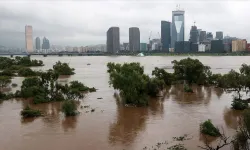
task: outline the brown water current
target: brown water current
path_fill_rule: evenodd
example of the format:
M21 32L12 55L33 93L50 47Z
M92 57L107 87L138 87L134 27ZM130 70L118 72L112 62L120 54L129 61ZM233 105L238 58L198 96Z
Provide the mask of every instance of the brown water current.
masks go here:
M121 63L128 62L139 62L145 67L145 73L150 74L155 67L166 68L170 73L172 65L170 61L182 59L186 57L163 57L159 56L139 57L127 56L111 57L101 56L97 57L87 56L78 56L66 57L50 56L46 57L38 56L33 56L30 58L43 60L45 66L41 67L33 67L33 69L40 70L46 70L52 67L55 62L59 60L68 63L71 67L75 68L76 75L62 77L58 80L62 83L67 83L73 80L78 80L88 86L98 88L97 92L87 94L84 99L80 101L79 107L80 115L66 118L60 111L61 103L52 103L35 105L31 104L29 100L12 100L0 102L0 150L104 150L141 150L146 146L151 149L159 142L168 142L158 149L165 149L175 143L171 137L187 135L193 138L183 142L186 148L192 150L198 150L198 146L203 144L202 139L199 133L199 125L203 120L211 119L216 126L222 127L227 135L233 135L237 126L237 122L240 112L234 111L230 109L232 95L224 92L223 90L217 88L193 86L195 93L191 94L184 93L182 85L176 85L166 89L165 96L150 100L150 105L147 107L135 108L122 106L116 99L114 95L115 91L108 83L109 79L107 72L106 63L111 62ZM213 57L208 57L200 56L191 58L196 58L206 65L210 66L213 73L223 73L227 72L231 69L238 69L242 63L250 64L250 59L246 56L239 57L235 56ZM32 119L22 119L20 115L20 110L29 103L32 108L40 109L44 112L44 116ZM13 91L19 89L23 78L19 77L13 79L13 83L17 83L18 87L12 88ZM80 106L89 106L88 108L80 108ZM94 108L94 112L89 111Z

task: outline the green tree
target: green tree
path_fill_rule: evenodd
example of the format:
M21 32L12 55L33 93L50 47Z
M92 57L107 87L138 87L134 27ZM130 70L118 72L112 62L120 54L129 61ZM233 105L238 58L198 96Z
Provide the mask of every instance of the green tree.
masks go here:
M64 101L64 102L62 106L62 110L66 117L67 116L73 116L77 115L78 111L77 113L77 107L76 103L72 100L68 100Z
M8 86L11 82L11 78L7 76L0 76L0 88L2 88Z
M40 110L31 109L29 106L25 107L21 112L21 116L25 117L23 118L36 117L43 115L42 114Z
M29 68L24 67L18 70L18 75L21 76L25 77L32 76L36 76L36 72Z
M207 80L207 79L211 74L210 67L204 65L197 59L186 58L179 61L174 60L173 62L172 60L172 64L174 64L173 68L174 70L174 74L177 80L181 80L188 81L186 82L190 85L194 83L203 85L206 84Z
M157 67L154 67L156 68L152 71L152 75L161 80L164 80L166 86L167 84L168 86L171 85L174 80L174 78L173 74L167 72L163 69L161 69Z
M70 68L68 64L66 63L61 63L59 60L58 63L57 61L55 65L53 65L53 67L54 71L60 75L71 75L76 74L74 72L74 68Z
M115 90L116 89L120 91L120 95L122 99L125 104L130 104L138 106L143 106L148 105L149 96L154 96L161 90L164 85L164 81L157 79L152 79L148 76L144 74L144 68L138 63L126 63L122 65L120 64L108 63L107 66L110 79L109 84L113 86Z

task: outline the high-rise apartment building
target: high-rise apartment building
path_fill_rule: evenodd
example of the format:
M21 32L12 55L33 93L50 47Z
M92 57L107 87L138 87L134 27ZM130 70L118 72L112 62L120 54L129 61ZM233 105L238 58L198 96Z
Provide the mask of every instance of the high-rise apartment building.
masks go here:
M37 36L35 42L36 40L36 50L40 50L41 43L40 42L40 38L38 37Z
M207 39L206 36L206 31L200 31L199 37L199 41L200 43L205 41Z
M161 21L161 36L162 50L166 52L169 52L169 48L171 47L171 22L165 21Z
M45 37L43 39L42 49L46 49L46 50L50 49L50 44L49 40Z
M217 31L216 34L216 39L221 40L223 40L223 32L221 31Z
M171 36L171 47L174 47L175 46L175 42L184 41L185 25L184 14L185 16L185 11L181 10L177 9L179 10L173 11L172 12L172 27L171 31L172 29Z
M32 53L33 51L33 40L32 33L33 35L32 26L28 25L27 25L25 27L25 46L28 53Z
M191 27L190 34L190 40L188 40L194 44L197 44L199 41L199 32L196 26L195 25Z
M120 38L119 27L110 27L107 32L107 42L106 44L107 48L107 52L110 53L117 53L120 49Z
M138 27L132 27L130 28L129 29L129 50L132 51L140 51L140 31Z

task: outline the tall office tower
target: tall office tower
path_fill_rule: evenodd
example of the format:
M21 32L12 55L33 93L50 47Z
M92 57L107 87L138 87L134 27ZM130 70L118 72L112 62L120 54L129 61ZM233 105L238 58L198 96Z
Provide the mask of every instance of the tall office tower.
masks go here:
M28 53L33 52L33 40L32 35L33 31L32 30L32 26L28 25L26 25L25 28L25 43L26 49Z
M112 53L117 53L120 49L120 40L119 27L110 27L107 32L107 52Z
M171 47L171 22L165 21L161 21L161 36L162 50L168 52L169 52L169 48Z
M45 37L43 39L42 49L47 49L45 50L50 49L50 44L49 40Z
M35 42L36 40L36 50L40 50L40 44L41 46L40 42L40 38L38 37L37 36Z
M190 37L189 41L192 43L197 44L199 41L198 37L199 39L199 33L197 27L195 25L191 27L190 33Z
M132 27L130 28L129 29L129 50L132 51L140 51L140 31L138 27Z
M205 41L206 39L206 31L200 31L199 40L200 43Z
M207 32L207 36L206 34L207 40L211 41L212 39L213 41L213 34L211 32Z
M223 32L221 31L217 31L216 34L216 39L221 40L223 40Z
M179 9L181 8L177 8L177 10L173 11L172 12L172 27L171 31L172 29L171 36L171 47L173 48L175 46L175 42L184 41L184 37L185 35L184 36L185 31L184 33L185 28L184 25L185 27L185 22L184 17L185 11L181 10Z

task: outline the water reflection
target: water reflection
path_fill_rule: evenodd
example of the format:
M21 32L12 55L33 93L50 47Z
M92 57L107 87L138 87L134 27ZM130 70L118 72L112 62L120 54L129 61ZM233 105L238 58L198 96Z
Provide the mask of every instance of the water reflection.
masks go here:
M222 95L224 92L224 90L220 88L213 88L214 92L219 99L220 99Z
M62 126L65 132L67 132L68 131L76 128L77 122L78 117L77 116L73 116L71 117L67 117L62 120Z
M32 118L21 118L21 123L24 124L28 124L33 122L36 118L34 117Z
M162 97L157 98L153 99L150 99L148 107L126 107L122 105L121 100L117 93L115 93L114 96L116 99L117 110L117 114L115 122L110 125L109 130L109 142L112 144L120 143L124 145L129 145L134 142L134 141L139 134L139 133L144 131L146 128L146 123L150 116L151 114L154 118L158 116L163 117L164 113L164 104L163 106L164 98Z
M183 105L181 106L186 106L186 104L203 104L208 105L211 99L211 89L208 87L199 86L193 85L192 88L194 92L195 93L188 93L184 92L184 88L183 85L179 85L173 85L169 91L170 97L171 99L178 102L178 104Z
M242 113L242 111L239 111L228 108L225 108L224 111L223 115L224 115L223 117L225 122L227 126L228 127L233 129L237 129L239 120Z

